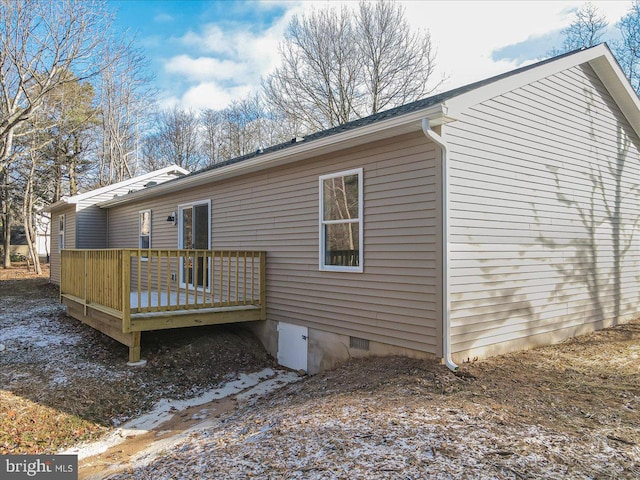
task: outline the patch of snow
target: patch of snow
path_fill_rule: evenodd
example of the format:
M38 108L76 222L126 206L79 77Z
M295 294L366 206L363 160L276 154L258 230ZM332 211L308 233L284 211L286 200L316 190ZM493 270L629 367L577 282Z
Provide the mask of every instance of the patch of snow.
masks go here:
M301 380L301 378L296 372L280 372L281 374L261 382L254 387L247 390L237 395L236 399L237 399L239 403L247 402L254 398L262 396L286 384Z
M268 368L259 372L248 374L241 374L239 378L215 389L210 390L196 398L181 400L161 399L150 412L128 422L124 424L101 440L97 442L77 446L58 453L78 455L79 460L103 453L111 447L116 445L128 438L146 433L168 421L176 414L190 407L201 405L220 399L241 393L251 396L263 395L281 386L301 378L289 372L278 371Z
M0 309L3 313L0 319L0 342L6 345L17 344L42 348L54 345L75 345L80 339L69 331L60 322L50 321L50 317L59 315L64 312L64 308L60 305L53 303L48 298L45 304L37 301L22 303L19 308L7 307L4 302L0 303Z

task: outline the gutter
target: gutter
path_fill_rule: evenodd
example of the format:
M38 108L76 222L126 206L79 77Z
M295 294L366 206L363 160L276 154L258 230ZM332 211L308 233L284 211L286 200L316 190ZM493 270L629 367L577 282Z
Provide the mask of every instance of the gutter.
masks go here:
M456 371L459 366L452 361L451 354L450 315L450 304L449 281L450 275L449 258L450 254L449 231L449 217L448 184L449 179L448 170L448 148L445 140L431 129L431 123L432 119L426 118L422 118L422 129L424 134L433 142L440 147L441 153L442 179L441 185L442 187L442 331L443 351L442 356L443 362L450 370Z

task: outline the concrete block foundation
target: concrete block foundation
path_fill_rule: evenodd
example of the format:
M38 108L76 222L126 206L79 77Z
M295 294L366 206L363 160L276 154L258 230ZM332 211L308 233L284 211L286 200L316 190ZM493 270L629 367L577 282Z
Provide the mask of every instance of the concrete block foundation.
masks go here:
M335 368L342 363L352 358L375 356L393 356L398 355L412 358L429 359L436 359L433 354L373 341L368 342L368 350L351 347L350 336L338 334L316 329L308 328L308 374L312 375ZM252 322L247 325L263 344L265 348L274 358L278 358L278 338L277 321L267 320L259 322Z

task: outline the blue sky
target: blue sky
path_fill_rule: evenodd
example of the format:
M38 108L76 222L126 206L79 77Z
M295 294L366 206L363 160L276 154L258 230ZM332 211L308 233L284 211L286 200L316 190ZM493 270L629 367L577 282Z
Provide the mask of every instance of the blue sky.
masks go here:
M261 78L274 69L278 62L277 48L292 17L315 8L337 6L338 2L312 1L128 0L108 0L116 14L116 27L136 34L136 44L144 50L160 94L159 100L162 107L178 105L184 108L223 108L233 100L240 99L259 88ZM442 91L501 73L541 58L551 49L561 45L560 30L571 22L573 11L585 2L579 1L457 1L402 1L412 28L429 31L437 53L437 78L446 78ZM613 25L627 12L631 1L592 1ZM343 1L352 8L357 2Z

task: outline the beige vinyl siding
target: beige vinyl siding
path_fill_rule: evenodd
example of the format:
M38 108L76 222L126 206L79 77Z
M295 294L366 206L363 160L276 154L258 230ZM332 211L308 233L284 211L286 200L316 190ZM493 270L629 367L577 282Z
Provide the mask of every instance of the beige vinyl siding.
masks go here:
M452 350L465 358L470 354L495 353L534 342L535 335L552 342L586 327L601 327L604 321L636 314L639 297L638 273L640 232L638 232L640 167L638 151L640 143L604 87L589 67L575 67L477 105L456 122L446 127L450 151L450 205Z
M52 283L60 285L60 255L58 247L59 220L59 216L65 214L65 248L76 248L75 238L76 236L76 220L75 205L70 205L56 210L51 213L52 218L51 223L51 239L50 262L50 279Z
M329 155L224 181L158 198L112 208L109 212L109 247L137 247L138 210L152 209L152 248L177 248L179 228L166 221L167 216L178 211L178 204L211 199L212 249L267 250L267 297L269 318L336 333L355 336L439 354L439 268L436 264L439 229L437 203L439 189L435 147L420 132ZM360 167L364 168L364 273L319 271L319 176Z

